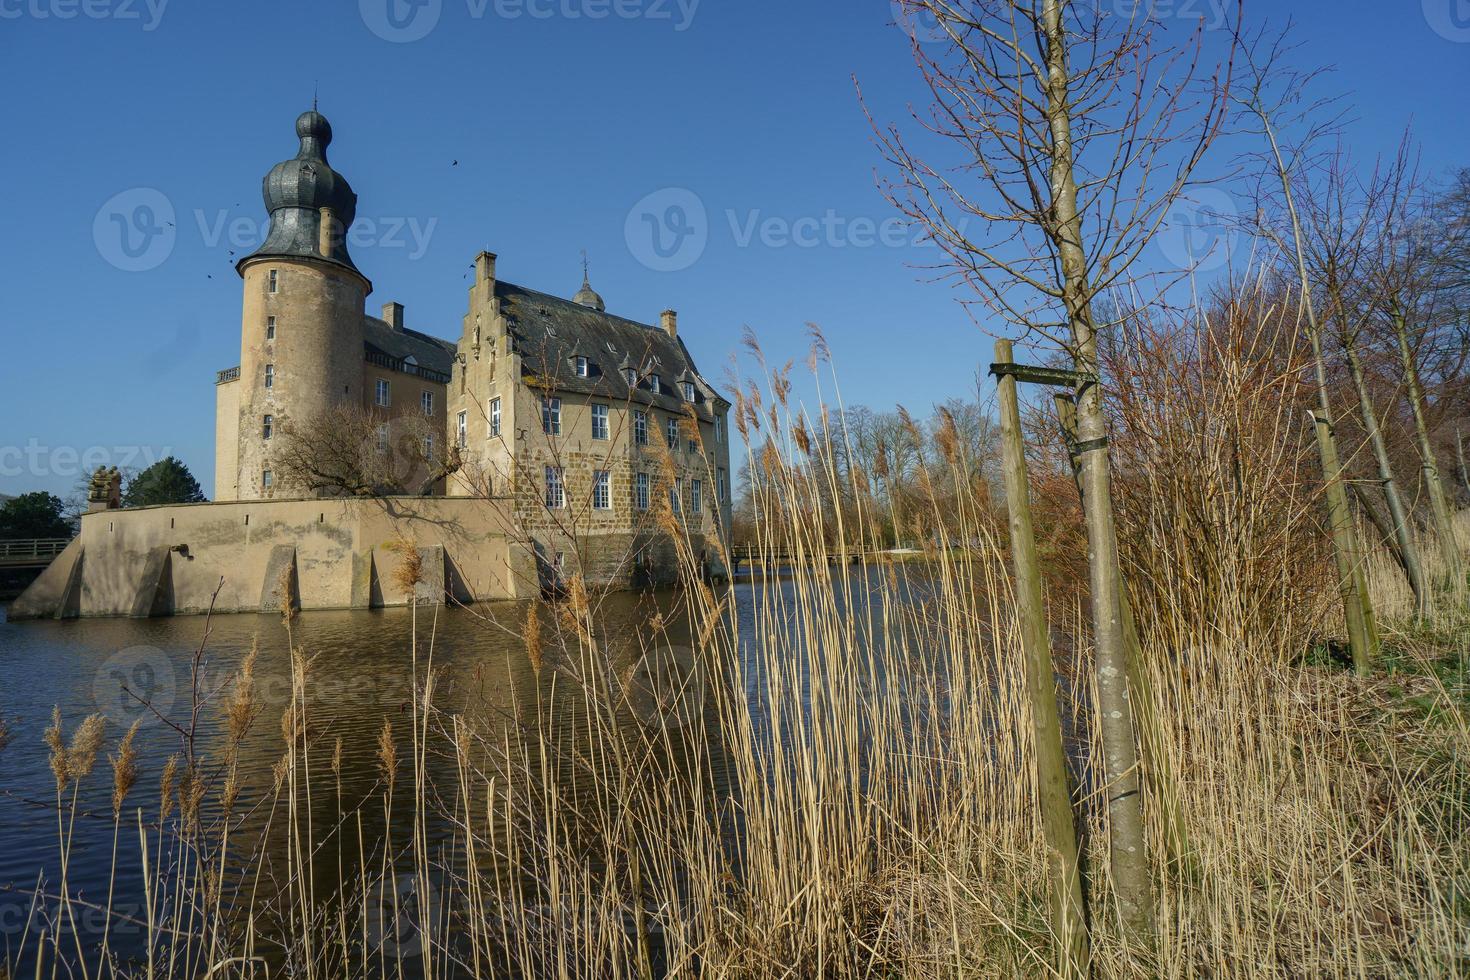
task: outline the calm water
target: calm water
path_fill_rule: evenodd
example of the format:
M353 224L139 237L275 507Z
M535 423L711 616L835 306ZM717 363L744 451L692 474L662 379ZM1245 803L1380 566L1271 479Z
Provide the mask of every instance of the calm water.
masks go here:
M106 904L112 851L111 776L106 757L132 722L141 719L139 781L126 806L112 907L123 916L111 926L114 948L124 948L143 931L126 917L144 918L137 827L126 817L137 807L156 815L159 777L168 756L181 752L181 735L158 716L187 725L195 652L203 647L197 684L203 706L197 752L216 761L221 744L219 701L249 649L257 647L256 686L262 711L240 753L247 801L269 795L273 768L284 751L278 722L291 694L287 635L279 615L157 619L0 623L0 708L13 736L0 761L0 962L24 941L34 947L44 923L31 914L35 890L54 895L58 886L58 826L55 785L42 739L54 705L60 709L68 739L79 721L95 711L107 715L107 745L90 777L80 785L69 872L71 894L84 903ZM314 658L310 670L313 818L329 826L339 812L382 794L375 742L386 718L395 724L403 778L407 778L412 688L410 610L304 613L295 625L295 642ZM420 657L427 657L427 635L432 629L437 709L462 715L481 733L529 731L550 701L551 684L566 684L566 670L533 670L521 632L528 605L502 602L465 609L418 610ZM613 675L625 676L651 643L650 620L662 618L665 643L684 643L676 593L647 593L606 596L598 616ZM749 639L755 604L769 588L791 598L788 582L735 585L741 633ZM576 742L578 721L574 708L550 719L552 737ZM386 820L378 803L365 807L364 839L380 841ZM429 781L454 785L453 760L441 755L429 759ZM706 759L713 794L732 792L723 759ZM271 817L266 806L244 819L239 838L245 841ZM84 938L101 927L100 911L77 925ZM339 736L343 751L340 777L327 766ZM708 706L692 715L688 724L717 725ZM648 723L636 703L620 722L632 726ZM327 881L341 880L329 855L321 872ZM395 805L393 828L406 818ZM873 581L861 575L860 593ZM257 861L281 860L263 852Z

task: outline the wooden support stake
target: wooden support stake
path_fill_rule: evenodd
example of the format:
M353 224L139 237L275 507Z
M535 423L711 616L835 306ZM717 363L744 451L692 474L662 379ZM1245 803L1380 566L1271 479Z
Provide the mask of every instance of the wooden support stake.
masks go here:
M1090 947L1082 893L1075 819L1071 801L1070 782L1062 737L1032 518L1015 375L1007 371L996 372L1003 448L1003 466L1015 580L1015 593L1033 727L1038 792L1043 828L1047 839L1053 897L1053 926L1061 951L1060 975L1070 978L1088 976ZM1011 341L999 340L994 351L998 365L1010 364L1012 357Z

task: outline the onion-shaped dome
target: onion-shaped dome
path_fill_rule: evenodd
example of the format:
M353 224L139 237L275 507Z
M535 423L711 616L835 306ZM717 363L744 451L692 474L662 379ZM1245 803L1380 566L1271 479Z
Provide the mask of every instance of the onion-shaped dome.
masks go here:
M601 296L591 288L589 279L584 272L584 279L581 289L573 296L573 301L582 306L596 310L600 312L605 312L605 304Z
M300 115L296 122L296 134L301 143L297 155L274 166L264 178L262 189L264 203L270 217L269 231L262 246L241 262L264 257L308 257L328 260L357 270L347 250L347 233L355 217L357 197L347 180L327 163L327 148L332 138L332 129L326 117L313 109ZM333 221L324 250L321 223L324 209L330 209Z

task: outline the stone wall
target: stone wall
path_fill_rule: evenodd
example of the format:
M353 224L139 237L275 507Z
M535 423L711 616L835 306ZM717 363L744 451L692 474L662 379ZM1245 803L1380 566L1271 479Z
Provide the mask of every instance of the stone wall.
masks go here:
M249 612L279 608L282 577L290 582L290 600L301 609L367 608L407 604L408 598L394 578L404 559L400 542L409 542L424 560L426 586L420 589L420 599L467 602L520 597L536 593L535 561L514 541L503 500L391 497L369 499L248 501L98 511L83 515L81 533L61 563L18 599L10 612L13 618L88 616L149 616L208 612Z

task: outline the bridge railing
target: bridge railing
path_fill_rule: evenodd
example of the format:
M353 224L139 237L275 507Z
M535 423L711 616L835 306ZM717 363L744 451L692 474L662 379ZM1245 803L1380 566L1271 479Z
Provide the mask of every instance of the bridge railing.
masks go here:
M0 561L8 561L55 558L60 555L65 549L72 539L66 538L50 538L46 539L12 539L0 540Z

